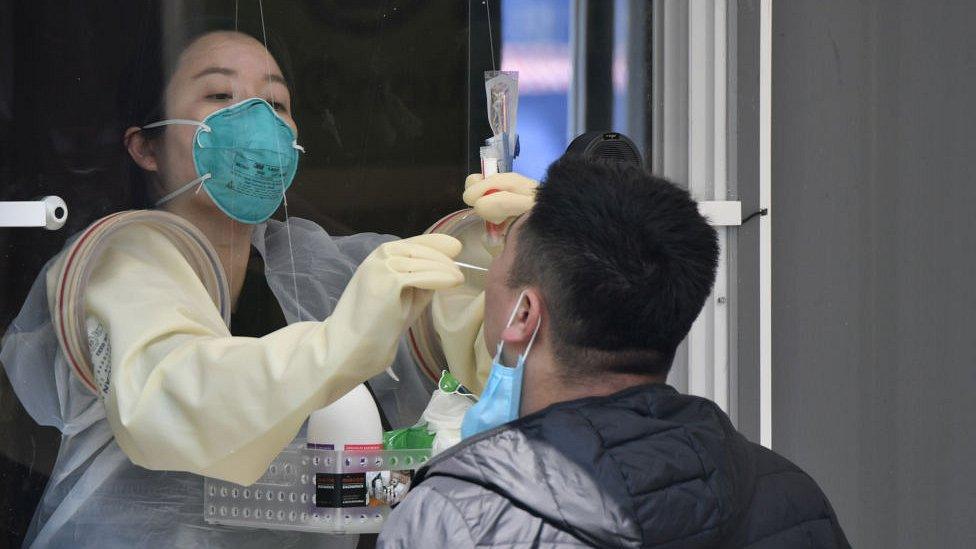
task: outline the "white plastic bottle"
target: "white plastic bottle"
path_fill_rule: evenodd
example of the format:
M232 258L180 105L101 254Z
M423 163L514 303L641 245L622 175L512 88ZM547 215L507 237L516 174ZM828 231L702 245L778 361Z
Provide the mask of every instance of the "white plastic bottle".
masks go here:
M309 418L307 432L307 440L309 447L324 449L345 450L382 449L383 437L383 430L378 409L374 400L364 384L359 384L346 394L328 406L312 413Z

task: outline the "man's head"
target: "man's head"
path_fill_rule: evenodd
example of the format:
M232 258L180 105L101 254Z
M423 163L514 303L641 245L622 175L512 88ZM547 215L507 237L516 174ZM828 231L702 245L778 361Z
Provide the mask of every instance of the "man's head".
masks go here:
M666 379L676 348L689 331L713 285L718 254L716 234L700 214L687 192L630 164L565 157L551 166L531 212L511 225L504 251L491 266L486 287L485 337L492 353L500 340L505 342L505 364L512 365L513 352L522 352L541 320L541 329L526 363L522 411L526 414L554 401L539 394L559 387L575 389L577 395L606 394L609 387ZM504 327L516 305L517 312L510 328ZM523 290L526 297L516 303Z

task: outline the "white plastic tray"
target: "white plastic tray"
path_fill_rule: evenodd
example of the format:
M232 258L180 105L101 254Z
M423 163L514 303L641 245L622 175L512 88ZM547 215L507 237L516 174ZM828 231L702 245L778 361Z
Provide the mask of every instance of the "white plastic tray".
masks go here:
M414 471L430 459L430 450L342 451L314 449L293 445L285 449L269 467L268 471L253 485L245 487L229 482L206 478L204 484L204 519L209 523L236 526L329 533L378 533L391 507L384 502L385 492L374 494L372 488L384 485L392 471ZM316 502L317 489L320 500L336 501L337 491L354 505L345 507L325 506L325 501ZM355 505L364 490L366 505ZM342 487L335 485L336 490L328 489L338 480Z

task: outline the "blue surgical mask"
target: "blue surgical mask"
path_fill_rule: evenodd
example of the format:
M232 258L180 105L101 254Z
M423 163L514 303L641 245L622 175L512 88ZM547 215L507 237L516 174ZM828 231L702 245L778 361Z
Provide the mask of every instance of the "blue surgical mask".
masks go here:
M176 124L198 125L193 142L193 158L198 177L158 201L156 206L166 203L196 185L205 189L215 204L229 217L243 223L256 224L266 221L280 206L297 170L299 151L305 152L297 143L294 131L274 110L268 102L259 98L252 98L218 110L201 121L174 119L165 120L146 125L144 129Z
M525 362L541 325L541 318L524 352L519 355L515 367L507 367L500 362L504 342L499 342L488 379L479 401L469 408L463 418L461 428L462 438L466 438L516 419L519 415ZM525 295L525 290L519 296L506 326L510 327L515 318L519 307Z

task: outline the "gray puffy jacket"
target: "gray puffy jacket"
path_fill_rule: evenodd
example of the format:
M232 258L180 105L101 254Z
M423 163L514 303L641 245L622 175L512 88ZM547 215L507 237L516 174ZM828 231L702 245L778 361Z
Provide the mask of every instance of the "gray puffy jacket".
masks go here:
M845 547L849 546L825 495L811 478L786 459L745 439L733 428L727 416L711 401L681 394L667 385L644 385L612 395L561 403L469 439L435 459L419 473L406 500L392 513L379 539L380 547L580 547Z

